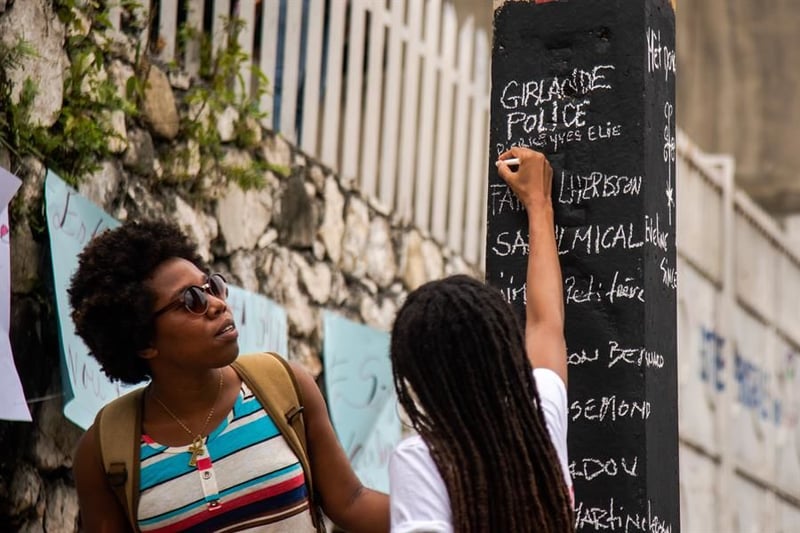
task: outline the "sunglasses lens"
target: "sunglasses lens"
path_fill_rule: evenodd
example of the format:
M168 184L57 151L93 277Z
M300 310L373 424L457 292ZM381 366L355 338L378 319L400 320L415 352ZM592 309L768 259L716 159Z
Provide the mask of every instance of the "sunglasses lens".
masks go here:
M187 289L184 294L184 304L189 311L195 314L204 314L208 307L208 302L204 292L199 287L192 286Z
M219 298L225 299L227 297L228 293L226 282L223 276L219 274L213 274L208 278L209 292Z

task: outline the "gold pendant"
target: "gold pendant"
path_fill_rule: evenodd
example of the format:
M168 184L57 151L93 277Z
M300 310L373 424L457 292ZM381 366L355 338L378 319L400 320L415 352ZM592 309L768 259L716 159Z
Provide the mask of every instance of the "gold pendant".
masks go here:
M202 455L204 453L203 438L198 435L189 447L188 450L191 454L191 456L188 464L193 467L196 466L198 456Z

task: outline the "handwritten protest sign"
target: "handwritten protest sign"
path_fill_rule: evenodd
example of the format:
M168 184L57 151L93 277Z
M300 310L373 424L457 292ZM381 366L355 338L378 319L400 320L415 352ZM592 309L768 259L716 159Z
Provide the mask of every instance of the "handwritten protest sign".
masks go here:
M53 172L48 170L45 186L46 213L51 250L57 313L61 338L62 364L62 380L65 400L64 413L67 418L83 429L88 428L101 407L121 394L145 384L126 386L107 379L81 339L77 335L71 318L67 291L70 279L77 267L79 253L92 237L107 229L117 227L119 222L70 187ZM240 334L240 352L272 350L285 354L287 350L287 320L285 310L268 298L230 285L229 303Z
M61 340L62 362L62 385L64 393L64 415L81 428L88 429L101 406L128 390L125 386L117 382L112 382L103 374L97 361L91 357L84 343L77 335L71 318L67 290L70 279L78 265L78 254L94 235L119 225L117 221L65 183L53 171L48 171L45 184L46 217L51 248L56 305Z
M286 311L278 304L265 296L251 292L235 286L229 286L228 305L233 313L233 317L239 331L239 352L243 354L252 352L271 351L276 352L284 356L288 355L288 327Z
M8 216L8 205L21 183L19 179L0 167L0 419L20 421L31 421L31 417L14 361L9 338L10 318L10 228Z
M389 352L389 334L349 320L327 311L324 315L324 358L327 394L331 418L340 440L362 482L371 488L389 492L388 464L391 453L401 436L401 425L397 412Z

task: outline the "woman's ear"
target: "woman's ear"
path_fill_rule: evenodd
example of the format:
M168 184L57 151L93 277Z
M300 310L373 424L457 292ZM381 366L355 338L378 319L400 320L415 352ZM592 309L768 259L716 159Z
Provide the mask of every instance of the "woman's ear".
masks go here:
M140 351L138 355L142 358L148 360L146 359L151 359L155 357L158 353L157 349L153 347L149 347L145 349Z

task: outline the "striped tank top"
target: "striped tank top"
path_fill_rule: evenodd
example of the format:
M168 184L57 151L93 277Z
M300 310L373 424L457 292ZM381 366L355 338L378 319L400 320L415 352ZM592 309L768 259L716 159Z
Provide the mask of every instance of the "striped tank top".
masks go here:
M192 531L197 532L257 531L274 533L314 532L302 466L272 420L244 382L232 410L216 429L207 436L204 453L198 455L194 466L189 466L190 446L170 447L159 444L143 434L140 453L140 496L138 512L138 524L142 532Z

